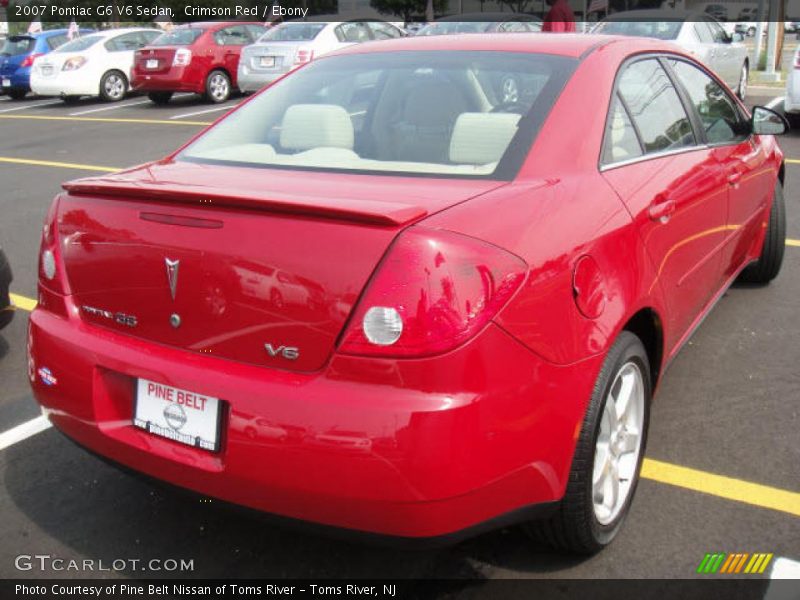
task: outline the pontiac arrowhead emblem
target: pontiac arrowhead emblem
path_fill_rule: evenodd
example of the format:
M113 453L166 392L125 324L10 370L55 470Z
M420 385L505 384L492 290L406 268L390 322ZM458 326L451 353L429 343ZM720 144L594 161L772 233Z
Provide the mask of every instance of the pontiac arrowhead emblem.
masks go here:
M176 296L179 266L180 261L167 258L165 258L165 261L170 291L172 299L175 300Z

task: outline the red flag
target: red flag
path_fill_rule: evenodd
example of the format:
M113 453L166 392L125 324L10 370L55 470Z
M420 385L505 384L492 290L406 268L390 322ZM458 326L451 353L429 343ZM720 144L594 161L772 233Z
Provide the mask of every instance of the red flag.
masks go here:
M42 25L40 20L35 20L30 23L27 33L32 34L39 33L43 31Z

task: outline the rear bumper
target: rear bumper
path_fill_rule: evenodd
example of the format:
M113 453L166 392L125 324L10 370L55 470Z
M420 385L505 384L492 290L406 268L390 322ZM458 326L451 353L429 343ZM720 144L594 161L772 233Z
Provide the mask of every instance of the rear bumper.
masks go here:
M0 92L6 92L10 89L17 90L21 90L30 91L30 67L19 67L12 72L4 73L0 73L0 84L1 84L3 80L9 80L10 84L9 86L0 86Z
M180 92L203 93L205 83L202 74L190 68L180 67L173 67L163 73L154 73L145 71L135 67L132 76L131 86L133 90L143 92Z
M71 72L61 73L61 72L51 77L44 77L34 74L31 76L30 85L32 91L38 95L47 96L97 96L99 93L99 77L96 82L91 78L84 76L77 76Z
M254 71L246 67L240 67L237 76L239 89L243 92L254 92L258 91L265 86L275 81L289 72L289 68L281 72L274 72L266 73Z
M336 527L404 538L444 537L540 505L549 505L563 496L580 421L600 359L560 368L541 360L494 324L467 345L445 356L415 361L394 361L335 356L323 371L311 374L285 372L249 366L151 344L37 308L30 318L30 374L35 396L58 429L95 453L138 472L208 496L280 516ZM135 377L141 377L219 397L225 401L221 452L213 454L150 435L131 426ZM46 385L35 373L46 366L55 380Z

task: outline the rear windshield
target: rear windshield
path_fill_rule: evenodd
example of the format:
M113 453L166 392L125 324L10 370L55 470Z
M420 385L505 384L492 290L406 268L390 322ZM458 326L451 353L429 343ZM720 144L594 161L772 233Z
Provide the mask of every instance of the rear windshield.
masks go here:
M105 38L103 36L95 35L89 35L91 36L82 37L69 42L58 47L54 52L60 53L69 52L79 52L87 49Z
M633 36L654 38L664 40L672 40L676 39L683 23L675 21L661 21L657 22L641 21L605 21L599 23L592 32L599 34Z
M22 37L14 36L6 40L0 51L0 55L9 56L17 56L27 54L32 51L35 45L35 39L30 37Z
M259 41L275 42L276 41L309 41L314 39L323 30L326 25L325 23L284 23L274 27L266 32Z
M179 159L197 162L295 169L392 173L415 175L511 179L519 169L540 126L578 61L551 55L526 53L458 51L444 53L430 51L358 54L321 58L273 85L204 134L179 155Z
M205 29L194 27L188 28L177 28L163 34L158 37L148 45L152 46L183 46L193 44L203 33Z

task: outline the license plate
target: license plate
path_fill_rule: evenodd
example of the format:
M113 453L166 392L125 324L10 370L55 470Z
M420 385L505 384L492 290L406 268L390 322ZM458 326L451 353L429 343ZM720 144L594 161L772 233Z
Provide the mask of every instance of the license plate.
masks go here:
M159 62L157 59L150 59L146 61L146 68L149 69L154 69L158 68Z
M180 443L214 452L219 451L221 403L217 398L143 379L138 379L133 424L138 427L152 434L170 439Z
M260 66L264 68L271 68L275 66L275 56L265 56L260 58Z
M11 85L11 80L7 78L3 78L2 81L2 87L10 87Z

